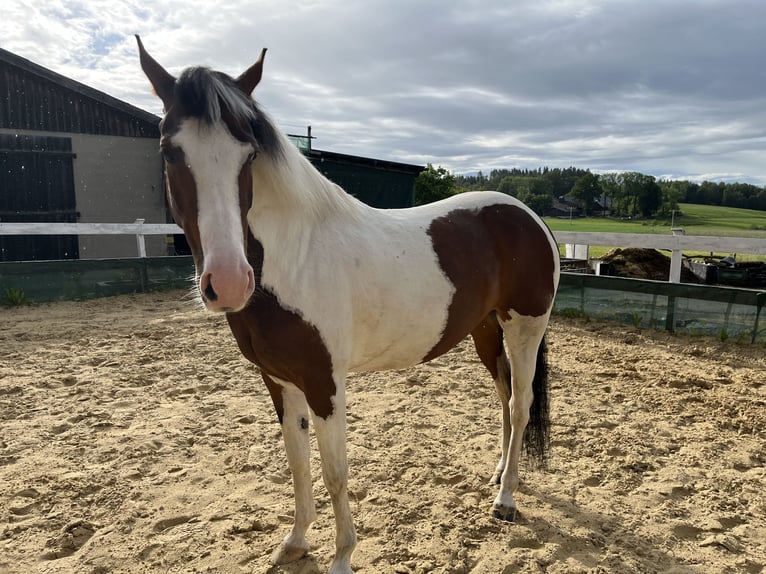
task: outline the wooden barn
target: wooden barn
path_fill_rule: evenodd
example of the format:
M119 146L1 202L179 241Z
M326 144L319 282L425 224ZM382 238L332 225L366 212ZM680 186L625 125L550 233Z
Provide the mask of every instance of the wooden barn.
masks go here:
M126 223L142 217L148 223L164 223L168 221L164 196L161 159L158 153L158 117L80 83L53 72L0 48L0 222L59 222ZM0 236L0 261L119 257L136 256L135 238L127 236ZM166 253L164 237L147 237L147 255L162 255Z
M414 205L414 180L425 168L420 166L313 149L305 153L314 166L329 179L341 186L346 191L371 206L381 208L400 208Z

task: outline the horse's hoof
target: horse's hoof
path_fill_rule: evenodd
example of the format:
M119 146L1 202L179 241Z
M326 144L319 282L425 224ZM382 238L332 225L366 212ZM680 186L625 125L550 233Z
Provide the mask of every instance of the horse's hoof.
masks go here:
M501 483L502 476L502 472L495 472L490 480L489 484L494 485L500 485Z
M514 522L516 515L516 508L498 505L493 508L492 515L496 519L508 522Z
M289 545L284 542L282 542L274 551L271 556L271 562L275 565L285 565L296 561L302 558L307 554L309 549L308 545L304 546L299 546Z

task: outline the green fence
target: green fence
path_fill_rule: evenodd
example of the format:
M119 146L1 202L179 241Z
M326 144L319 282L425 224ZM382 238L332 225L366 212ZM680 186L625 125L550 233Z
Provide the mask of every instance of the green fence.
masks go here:
M192 257L149 257L143 258L8 262L0 263L0 300L7 289L21 290L28 300L35 302L84 299L157 290L191 287L189 279L194 273Z
M766 304L766 292L728 287L694 285L569 273L562 273L554 308L561 314L597 318L645 327L725 338L735 338L766 343L766 313L762 312ZM194 271L191 257L154 257L127 259L75 260L0 263L0 299L7 289L21 290L27 299L36 302L83 299L148 291L191 287L190 279Z
M710 335L722 338L739 338L744 340L766 342L766 319L761 317L766 301L766 292L728 287L695 285L568 273L562 273L559 289L555 303L555 310L560 313L610 320L643 327L649 327L693 334Z

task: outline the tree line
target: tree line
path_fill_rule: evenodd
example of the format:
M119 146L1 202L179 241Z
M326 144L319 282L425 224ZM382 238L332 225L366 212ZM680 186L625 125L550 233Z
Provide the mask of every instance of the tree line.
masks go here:
M493 169L487 176L480 171L475 175L454 175L442 167L429 164L418 177L415 186L415 204L423 204L466 191L477 190L492 190L502 192L518 198L542 216L575 205L583 215L606 215L630 218L669 217L673 210L678 210L678 203L688 203L745 208L766 211L766 188L744 183L703 182L698 184L687 180L658 180L653 176L635 172L595 174L588 170L579 168Z

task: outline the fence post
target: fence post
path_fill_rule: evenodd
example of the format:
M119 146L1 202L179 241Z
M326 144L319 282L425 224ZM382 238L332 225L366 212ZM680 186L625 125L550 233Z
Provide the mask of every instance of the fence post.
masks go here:
M669 281L673 283L680 283L681 276L682 262L682 257L683 253L682 250L673 249L671 256L670 272Z
M751 339L751 344L755 342L757 337L759 325L759 320L761 313L762 308L766 305L766 292L756 294L756 313L753 327L753 331Z
M145 241L142 227L146 219L139 218L134 221L135 224L138 224L139 229L136 235L137 244L139 255L139 257L144 258L146 257Z
M668 288L667 303L665 325L665 330L671 332L675 332L676 322L677 301L676 298L678 291L675 286L671 285Z

